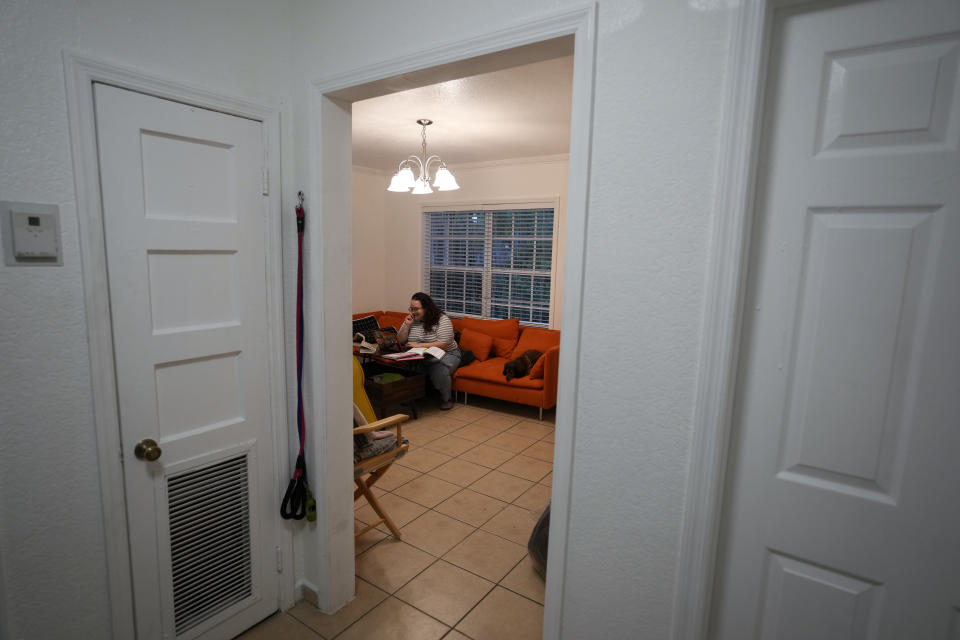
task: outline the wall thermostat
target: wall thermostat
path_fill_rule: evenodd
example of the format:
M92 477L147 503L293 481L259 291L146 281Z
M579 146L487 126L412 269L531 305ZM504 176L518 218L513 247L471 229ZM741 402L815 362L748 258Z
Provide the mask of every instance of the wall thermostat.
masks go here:
M3 214L5 224L2 230L4 241L4 263L8 266L43 265L62 265L62 258L60 237L59 208L55 205L49 205L34 203L8 202L0 202L0 210Z

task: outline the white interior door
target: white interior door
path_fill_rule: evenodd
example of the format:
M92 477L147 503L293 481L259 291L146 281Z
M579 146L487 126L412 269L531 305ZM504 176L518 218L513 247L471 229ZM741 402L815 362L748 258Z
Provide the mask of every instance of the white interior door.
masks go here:
M960 639L960 159L957 142L960 135L960 4L953 0L899 0L822 4L777 13L775 19L756 216L723 528L710 639Z
M261 123L99 84L95 86L95 103L129 532L137 638L230 638L277 609L278 577L273 560L276 546L272 517L277 509L273 481L273 447L270 432L265 259L266 201L262 194L263 136ZM157 447L141 447L144 460L135 455L136 445L150 439Z

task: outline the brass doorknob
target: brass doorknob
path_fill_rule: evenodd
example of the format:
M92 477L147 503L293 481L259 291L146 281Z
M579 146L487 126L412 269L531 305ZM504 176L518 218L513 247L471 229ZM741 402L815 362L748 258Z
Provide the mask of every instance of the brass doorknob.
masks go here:
M135 445L134 453L135 457L141 460L154 461L158 459L161 456L162 450L153 439L144 439Z

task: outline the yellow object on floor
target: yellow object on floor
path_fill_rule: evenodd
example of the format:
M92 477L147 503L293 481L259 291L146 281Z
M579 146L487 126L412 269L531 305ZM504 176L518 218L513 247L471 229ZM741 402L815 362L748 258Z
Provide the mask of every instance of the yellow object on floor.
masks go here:
M353 400L360 410L366 419L367 423L375 422L377 418L364 388L365 376L361 365L355 356L353 359Z

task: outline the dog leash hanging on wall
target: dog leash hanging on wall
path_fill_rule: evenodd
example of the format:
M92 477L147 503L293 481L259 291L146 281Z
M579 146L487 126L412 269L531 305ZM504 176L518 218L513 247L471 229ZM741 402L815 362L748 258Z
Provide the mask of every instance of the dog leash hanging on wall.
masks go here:
M303 335L304 330L303 315L303 238L305 226L304 194L301 190L298 194L298 204L296 208L296 216L298 239L297 294L296 329L297 371L297 419L299 442L299 450L293 475L289 483L281 505L281 516L285 519L300 520L304 518L312 522L316 520L316 502L308 484L304 450L305 436L305 425L302 395Z

